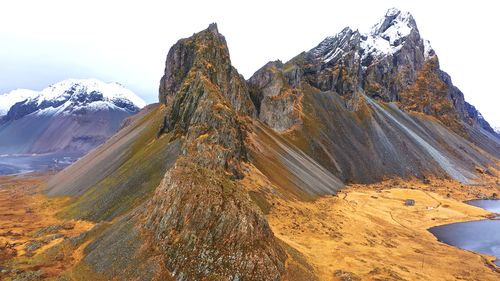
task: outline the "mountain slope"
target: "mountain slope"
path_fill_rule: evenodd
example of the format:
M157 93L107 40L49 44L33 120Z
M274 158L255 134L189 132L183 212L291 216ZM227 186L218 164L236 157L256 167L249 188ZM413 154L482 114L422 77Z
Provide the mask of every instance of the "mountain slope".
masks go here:
M155 269L158 257L167 268L157 274L175 274L179 280L195 279L204 276L219 279L229 275L254 280L267 276L269 280L278 278L284 269L285 252L274 238L264 217L237 180L244 174L240 163L247 158L244 142L243 124L253 113L253 105L248 95L244 81L230 65L229 56L224 37L219 34L215 25L211 25L208 29L178 42L170 51L167 61L167 70L162 81L160 100L166 102L159 109L163 116L152 117L150 128L157 129L153 135L143 135L133 143L162 148L180 144L180 155L174 158L174 164L163 168L153 164L153 172L161 171L164 175L160 183L151 184L157 189L153 192L149 189L149 199L145 202L137 201L131 206L138 206L122 219L136 225L125 228L116 226L107 230L89 246L85 262L97 271L109 276L130 271L133 263L141 262ZM97 183L96 189L83 183L84 193L76 201L76 206L98 206L93 212L109 214L107 205L92 204L94 199L101 201L109 196L119 205L132 193L136 196L137 186L128 184L120 180L125 173L142 178L148 175L141 166L125 164L117 163L117 170ZM161 255L144 260L144 252L137 248L136 254L128 258L137 261L116 266L111 260L113 252L125 246L128 241L119 237L128 237L134 234L137 228L148 234L149 249L158 249ZM79 177L65 178L65 174L72 175L85 160L100 165L101 161L93 160L100 154L97 150L59 174L49 184L49 193L53 195L72 194L67 188L88 176L87 171ZM142 149L128 152L130 159L138 158L138 163L148 163L152 158ZM97 220L114 218L124 212L101 216L86 216L84 208L83 217ZM64 215L76 217L83 215L73 204ZM133 123L122 131L125 137L130 136L126 131L137 123ZM112 145L113 138L100 149L109 151L106 146ZM163 122L162 126L154 127L154 122ZM185 73L179 77L169 73ZM126 147L117 147L118 154ZM187 61L174 62L178 57ZM116 164L115 157L109 159ZM103 246L113 243L113 247ZM142 119L135 122L146 122Z
M422 39L411 13L390 9L379 23L375 25L369 33L365 34L347 27L335 36L328 37L316 47L299 55L280 68L280 62L269 63L248 80L251 87L262 90L264 81L259 81L264 74L272 71L274 76L282 76L285 80L284 86L278 89L283 90L291 86L291 93L305 83L323 92L332 91L347 101L350 109L355 109L352 103L355 94L362 92L370 97L387 102L400 102L402 107L408 110L422 112L434 116L454 130L462 129L460 121L480 127L493 134L495 133L474 108L464 101L463 93L453 85L449 76L439 68L437 56L427 40ZM262 93L256 100L273 95L273 93ZM267 110L264 103L264 112L273 111L274 107ZM274 63L275 68L270 67Z
M9 154L52 153L58 151L65 151L83 153L102 143L110 136L117 131L123 119L135 113L146 104L133 93L117 84L107 84L97 80L89 79L87 80L66 80L55 84L38 93L30 92L31 95L11 106L8 112L0 121L0 153ZM16 91L0 97L12 96Z
M343 180L349 182L374 182L388 176L422 176L432 174L449 177L465 183L473 182L475 168L482 169L495 163L491 160L499 157L500 140L487 123L483 122L476 110L464 101L462 93L452 85L450 77L440 70L437 57L429 43L421 38L413 18L409 13L391 9L379 23L375 25L370 33L364 35L347 27L335 36L327 38L312 50L299 55L287 63L271 62L255 73L248 81L252 97L256 104L260 120L283 135Z
M321 196L333 195L347 183L377 182L387 178L437 177L467 184L480 180L479 173L488 173L490 168L497 168L500 140L477 118L472 118L460 93L438 67L437 58L428 44L421 39L412 15L391 9L367 36L348 29L286 63L269 62L246 82L232 66L226 42L215 24L189 38L179 40L169 51L164 75L160 82L160 104L145 108L111 139L50 180L46 189L51 196L72 196L71 203L58 215L70 219L84 219L100 222L93 230L66 244L68 248L83 250L83 255L74 273L97 274L103 279L211 280L316 280L315 269L295 246L277 239L267 219L274 210L316 201ZM309 213L288 214L307 218ZM340 236L330 228L327 235ZM317 231L306 221L303 226Z

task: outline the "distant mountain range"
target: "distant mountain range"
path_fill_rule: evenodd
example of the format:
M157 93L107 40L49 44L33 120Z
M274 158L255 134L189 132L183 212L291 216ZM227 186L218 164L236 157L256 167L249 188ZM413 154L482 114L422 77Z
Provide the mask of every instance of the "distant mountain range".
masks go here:
M275 237L265 216L275 207L267 199L280 197L287 204L303 204L324 195L332 195L349 183L373 183L389 178L417 178L438 177L465 184L474 183L492 167L496 169L500 154L500 138L476 109L465 101L462 92L454 86L449 75L440 69L439 61L429 42L422 38L411 14L391 8L368 34L347 28L287 62L270 61L246 81L232 65L225 39L215 24L173 45L167 56L165 72L160 82L159 104L147 106L111 139L51 179L47 191L50 196L70 196L74 199L59 215L68 219L82 219L99 222L91 233L62 247L85 248L78 267L101 274L104 279L221 280L315 280L313 267L307 264L299 249Z
M52 85L41 91L23 90L15 90L0 96L0 127L0 155L17 155L57 153L61 156L70 152L72 156L83 155L91 149L104 142L119 129L124 119L136 113L145 106L145 102L131 91L116 83L107 83L94 79L79 80L75 79L68 79Z

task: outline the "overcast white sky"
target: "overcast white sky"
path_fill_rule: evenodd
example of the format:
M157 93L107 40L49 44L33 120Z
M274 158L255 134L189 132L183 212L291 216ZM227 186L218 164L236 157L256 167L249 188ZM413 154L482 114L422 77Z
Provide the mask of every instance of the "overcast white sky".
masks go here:
M206 28L210 22L217 22L220 32L224 34L229 46L233 65L247 78L268 61L278 59L286 61L303 51L311 49L327 36L335 34L347 25L365 32L382 17L388 8L394 7L411 12L416 20L422 37L428 39L440 58L441 67L450 74L455 84L464 92L466 99L478 108L492 125L500 126L498 81L499 49L499 11L496 1L481 0L471 1L390 1L353 1L273 1L269 0L237 1L190 1L186 0L168 1L96 1L90 0L68 1L26 1L19 0L0 2L0 93L19 88L41 89L55 82L68 78L98 78L102 80L119 82L133 90L148 102L157 102L158 84L164 70L164 62L169 48L179 39Z

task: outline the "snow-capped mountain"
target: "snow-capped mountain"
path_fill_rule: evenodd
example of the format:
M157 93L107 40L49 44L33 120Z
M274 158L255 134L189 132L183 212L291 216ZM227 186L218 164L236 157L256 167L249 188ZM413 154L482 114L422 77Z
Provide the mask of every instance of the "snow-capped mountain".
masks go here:
M476 125L490 133L497 135L477 110L465 101L463 93L453 84L451 78L447 73L440 69L439 60L429 41L421 37L415 20L410 13L392 8L387 11L383 18L374 25L369 32L365 33L347 27L337 34L326 38L319 45L302 55L297 56L293 62L304 66L304 75L317 74L309 79L311 84L322 91L332 91L349 100L348 104L351 108L355 108L357 103L351 98L358 93L363 93L370 97L387 102L398 102L403 108L414 111L418 111L433 115L444 123L459 129L462 125L457 123L464 122L470 125ZM438 91L440 88L443 92L432 98L427 93ZM419 81L419 85L414 84Z
M13 101L18 101L11 106L4 118L4 122L18 119L30 114L48 115L61 114L81 114L90 111L95 111L115 109L132 113L136 112L141 108L145 106L145 102L131 91L116 83L105 83L96 79L68 79L52 85L39 92L27 90L17 90L5 95ZM19 93L24 95L15 95Z
M103 142L117 131L124 119L138 112L146 104L143 100L131 91L116 83L107 83L94 79L68 79L49 86L41 91L17 90L0 96L0 101L8 101L3 106L12 104L4 116L0 118L0 154L17 154L50 153L65 151L70 151L74 153L83 154Z

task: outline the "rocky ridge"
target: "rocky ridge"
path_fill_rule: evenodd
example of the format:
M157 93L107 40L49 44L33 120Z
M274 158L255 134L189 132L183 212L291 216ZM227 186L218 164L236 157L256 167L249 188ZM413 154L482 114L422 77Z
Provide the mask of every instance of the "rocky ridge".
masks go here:
M168 107L163 132L185 139L182 155L173 168L167 172L148 205L145 228L153 233L154 244L160 247L165 256L165 262L169 270L175 274L178 280L186 280L202 278L222 278L256 280L276 280L284 270L285 253L277 243L264 217L235 179L242 178L240 163L247 159L244 142L245 136L242 128L244 118L253 117L255 111L243 79L230 64L228 50L223 36L219 34L216 24L211 24L208 29L180 41L172 47L167 58L165 76L161 79L160 98Z
M282 131L301 121L278 124L271 116L277 112L293 112L297 107L294 100L300 99L301 94L308 85L323 91L331 91L343 97L349 107L354 110L357 108L357 98L360 93L385 102L398 102L407 110L422 112L434 116L463 134L462 122L479 127L495 135L494 131L480 115L474 107L464 101L463 93L453 85L450 76L440 69L438 59L429 42L421 37L413 16L409 13L394 9L389 9L381 21L375 25L369 33L365 34L347 27L335 36L328 37L317 46L309 51L301 54L279 67L271 69L268 64L258 71L248 80L250 87L254 89L253 99L259 101L267 97L278 97L263 103L258 103L259 116L262 121L273 128L278 128ZM295 94L282 100L281 104L276 101L283 88L290 88L289 92ZM277 87L278 82L268 83L270 77L277 81L282 77L283 87Z

